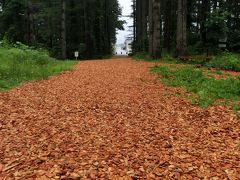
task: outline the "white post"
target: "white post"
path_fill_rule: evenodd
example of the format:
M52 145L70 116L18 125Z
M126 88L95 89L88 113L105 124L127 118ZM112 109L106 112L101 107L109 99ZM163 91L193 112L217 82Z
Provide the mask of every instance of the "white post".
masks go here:
M79 53L80 52L76 51L75 50L74 55L76 59L77 60L78 60L79 54Z

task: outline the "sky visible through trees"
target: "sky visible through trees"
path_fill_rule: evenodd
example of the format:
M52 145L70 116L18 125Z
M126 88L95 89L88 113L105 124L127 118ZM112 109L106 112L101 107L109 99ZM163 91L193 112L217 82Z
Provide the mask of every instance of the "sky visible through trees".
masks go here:
M131 18L126 17L122 19L126 21L126 24L124 25L125 29L124 31L118 31L117 40L117 44L119 44L124 43L125 39L125 37L132 33L133 32L129 32L130 29L128 27L133 25L133 19ZM131 15L132 11L132 7L131 9L132 4L131 0L119 0L120 7L122 7L122 14L125 15Z
M117 39L116 48L116 52L119 56L122 52L122 54L126 55L126 51L122 48L124 43L125 43L126 38L130 36L132 37L133 35L133 27L132 29L133 23L133 18L131 17L124 17L126 16L130 16L132 13L132 1L130 0L119 0L120 7L122 8L122 15L121 20L123 20L127 23L124 24L124 30L121 30L117 31Z

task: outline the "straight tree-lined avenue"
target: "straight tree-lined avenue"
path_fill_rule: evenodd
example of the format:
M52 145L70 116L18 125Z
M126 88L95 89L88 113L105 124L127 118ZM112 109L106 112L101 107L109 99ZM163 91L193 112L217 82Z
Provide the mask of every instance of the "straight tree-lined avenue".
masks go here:
M28 83L7 92L0 92L0 179L47 179L139 179L143 178L154 179L226 179L238 179L240 172L240 150L237 146L240 135L240 124L234 113L223 106L218 105L203 109L192 104L182 97L172 96L171 93L181 94L181 90L167 87L160 82L149 71L149 67L154 66L154 63L144 62L138 62L127 58L120 59L88 61L80 62L72 72L66 72L42 81Z

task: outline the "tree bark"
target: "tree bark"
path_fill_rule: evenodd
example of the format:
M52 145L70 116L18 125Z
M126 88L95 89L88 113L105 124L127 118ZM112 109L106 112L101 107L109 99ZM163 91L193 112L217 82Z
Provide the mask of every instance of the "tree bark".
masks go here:
M147 40L147 24L148 8L148 1L146 0L142 0L142 21L141 19L142 24L141 28L142 30L142 34L141 47L141 51L146 52L147 50L147 42L146 44Z
M161 12L160 0L154 0L153 3L153 46L152 57L155 59L157 59L161 58L161 15L160 10Z
M32 45L34 43L35 39L34 31L33 12L33 7L32 2L33 1L29 0L27 2L27 23L28 21L27 25L28 23L27 34L27 41L28 45Z
M142 52L146 51L146 47L147 33L147 27L148 5L148 0L136 0L136 51L141 52Z
M149 0L149 13L148 17L149 21L149 50L148 50L150 55L154 54L153 53L153 0Z
M65 0L61 0L62 8L62 12L61 27L61 43L62 55L62 59L66 59L67 56L66 51L66 2Z
M133 47L132 47L134 52L136 52L136 45L137 41L136 38L137 40L136 35L136 0L133 0Z
M200 30L201 34L201 38L203 46L205 46L206 45L207 37L206 29L205 24L207 19L207 15L210 11L210 6L209 1L202 1L201 21Z
M178 0L178 4L177 27L177 48L176 46L177 52L177 56L182 56L187 55L187 27L186 29L187 23L187 0Z
M142 25L141 27L142 23L141 21L142 19L142 8L141 4L142 6L141 0L136 0L136 47L135 47L138 52L141 50L141 46L142 32Z
M164 33L164 47L168 49L167 50L169 53L171 48L170 42L171 34L170 35L171 31L171 25L172 21L171 12L171 0L166 0L165 4L163 5L165 6L164 9L164 31L163 29Z

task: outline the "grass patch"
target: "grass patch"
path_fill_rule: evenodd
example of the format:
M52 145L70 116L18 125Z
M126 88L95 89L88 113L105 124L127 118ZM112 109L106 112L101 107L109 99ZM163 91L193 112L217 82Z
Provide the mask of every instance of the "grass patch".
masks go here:
M225 52L216 56L210 61L206 64L206 66L210 66L218 69L225 70L235 71L240 72L240 55L235 53Z
M219 75L223 75L224 74L220 71L215 71L215 74Z
M192 59L191 61L182 61L178 59L173 58L171 55L167 54L163 54L163 57L160 59L153 59L146 53L135 53L133 56L133 58L137 60L141 60L155 62L157 61L162 62L168 63L183 64L201 65L201 67L205 67L210 70L211 68L215 68L217 69L216 74L220 74L222 73L218 70L228 70L233 71L240 72L240 54L228 52L224 52L217 55L213 57L214 58L208 61L204 61L196 59Z
M136 60L141 61L156 62L160 62L172 64L173 62L174 64L183 63L177 59L173 58L171 55L167 54L163 54L162 58L160 59L153 59L149 54L145 52L140 52L142 53L135 53L130 56L132 57Z
M206 107L215 103L218 101L224 101L230 103L234 101L235 102L239 100L240 90L240 78L236 79L231 78L225 79L221 79L217 80L213 78L206 76L201 69L197 69L193 67L184 67L172 68L168 66L159 66L157 67L153 67L151 71L154 73L160 74L162 82L169 86L178 87L182 87L187 91L193 93L192 102L201 106L202 107Z
M11 88L17 86L23 82L27 81L36 80L40 80L48 78L48 77L59 73L66 70L70 70L75 63L76 62L70 61L59 61L50 57L46 51L40 50L35 50L31 48L20 43L16 45L12 46L4 46L0 47L0 90L10 89Z
M140 52L142 53L135 53L130 56L132 57L136 60L141 61L147 61L152 62L159 61L159 59L155 59L151 58L149 54L145 52Z

